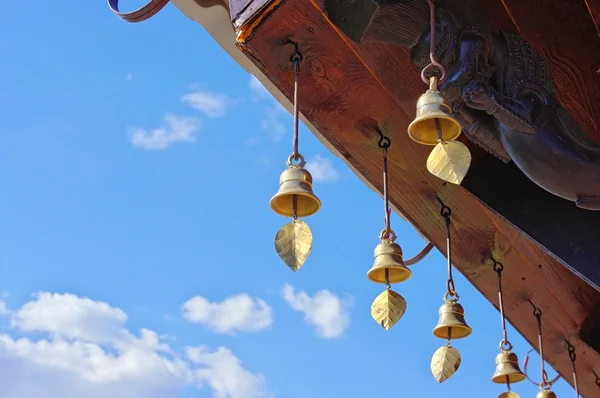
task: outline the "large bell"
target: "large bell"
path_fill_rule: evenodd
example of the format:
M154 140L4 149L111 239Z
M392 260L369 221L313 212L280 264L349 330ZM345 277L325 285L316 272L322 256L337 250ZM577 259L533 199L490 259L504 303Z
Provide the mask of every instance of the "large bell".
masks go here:
M417 103L416 118L408 127L408 135L415 141L421 144L428 145L435 145L439 142L438 131L439 128L442 140L447 141L455 140L461 133L462 129L460 124L452 115L452 109L449 101L433 86L423 94L419 99Z
M493 383L503 384L514 383L522 381L527 377L522 372L519 367L517 355L509 351L503 351L496 356L496 370L492 378Z
M536 398L555 398L557 397L555 393L549 390L541 390L536 396Z
M312 186L312 177L310 173L300 165L291 165L280 175L280 184L278 192L274 195L270 201L270 206L273 211L283 216L290 217L294 217L294 198L296 198L297 217L305 217L316 213L321 208L321 203L317 196L313 193Z
M368 279L374 282L384 284L386 283L386 272L387 270L388 283L392 284L402 282L410 278L413 273L404 265L403 258L402 248L396 243L392 241L384 239L374 250L374 264L367 274Z
M464 316L464 310L461 304L447 300L439 309L439 321L433 331L434 336L448 340L453 339L458 339L466 337L471 334L472 330L466 323Z

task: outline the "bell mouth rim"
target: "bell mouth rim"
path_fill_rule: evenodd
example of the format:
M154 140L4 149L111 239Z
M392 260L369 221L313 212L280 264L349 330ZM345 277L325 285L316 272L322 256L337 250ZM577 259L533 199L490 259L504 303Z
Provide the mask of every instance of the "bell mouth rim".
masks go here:
M297 218L302 218L310 216L315 214L322 208L322 203L319 198L315 194L311 195L307 193L296 193L295 195L301 196L308 197L312 198L317 204L316 208L309 212L305 212L297 211ZM291 215L286 212L279 211L273 204L275 199L282 195L275 194L269 201L269 205L272 211L279 215L287 217L291 217L294 215Z
M397 279L394 279L390 278L388 282L390 283L388 284L394 284L401 283L406 281L412 277L412 272L409 268L405 268L407 269L403 270L402 275L406 275L406 277L401 279L395 278ZM371 276L371 271L370 269L367 273L367 278L372 282L373 282L381 284L385 284L385 281L382 281Z
M511 375L493 376L492 376L491 380L493 383L500 384L506 384L506 379L508 376L510 384L514 383L517 383L525 380L526 376L523 374L515 374Z
M418 120L414 119L408 126L408 135L410 139L419 144L424 145L435 146L441 141L436 137L435 141L433 140L428 140L418 139L412 132L412 128ZM453 141L457 139L462 133L462 126L459 125L460 127L456 133L442 138L445 141ZM453 116L441 114L436 118L447 120L458 123L458 122Z
M452 329L459 329L463 331L463 333L458 334L452 333L451 336L451 340L456 340L468 337L472 334L472 329L468 326L462 325L464 326L453 326ZM443 339L447 339L448 335L447 333L441 334L443 333L436 333L436 331L434 328L433 335L436 337Z

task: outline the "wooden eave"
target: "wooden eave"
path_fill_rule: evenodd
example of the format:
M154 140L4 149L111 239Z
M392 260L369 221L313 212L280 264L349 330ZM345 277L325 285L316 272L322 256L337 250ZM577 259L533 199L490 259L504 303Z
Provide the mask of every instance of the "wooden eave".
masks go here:
M534 348L537 344L537 327L528 298L533 298L544 313L545 353L548 362L572 385L572 371L564 339L569 338L577 350L580 393L587 397L599 396L592 370L600 368L600 329L598 324L600 259L600 214L576 209L573 204L554 197L534 185L512 165L504 165L475 148L472 168L462 186L447 184L426 172L425 161L430 149L412 142L405 132L414 115L416 100L424 89L416 68L410 61L407 50L378 42L356 44L348 39L327 17L322 0L234 0L232 5L196 0L172 0L189 17L201 24L223 48L246 70L256 76L281 104L290 111L293 93L289 38L301 43L304 56L300 109L304 123L335 155L339 157L370 187L381 195L381 167L375 127L382 128L395 142L390 149L390 197L395 211L413 224L416 230L438 248L445 248L445 229L435 197L439 196L453 211L454 241L453 252L455 267L497 308L496 277L488 258L492 256L505 264L505 303L507 318ZM593 139L600 144L600 40L597 30L600 6L598 0L573 0L562 12L570 12L569 17L575 25L559 30L554 8L568 2L524 2L520 0L490 0L485 2L497 25L517 31L527 40L538 47L549 62L558 87L560 100ZM531 17L532 3L537 4L535 21Z

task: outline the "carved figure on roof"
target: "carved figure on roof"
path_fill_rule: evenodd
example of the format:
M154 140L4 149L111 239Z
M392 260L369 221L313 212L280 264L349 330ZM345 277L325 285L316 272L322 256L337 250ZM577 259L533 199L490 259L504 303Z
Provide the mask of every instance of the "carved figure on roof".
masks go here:
M541 54L516 34L506 31L493 34L477 0L436 0L436 58L446 69L446 77L439 90L452 102L455 115L463 127L463 132L470 140L505 162L513 161L531 180L544 189L558 196L576 203L579 207L592 210L600 210L600 148L580 128L572 116L558 102L551 74ZM374 14L366 31L361 34L362 40L382 40L410 48L413 61L420 69L429 64L429 45L428 6L425 0L379 0L380 8ZM388 34L392 15L395 24L404 27Z

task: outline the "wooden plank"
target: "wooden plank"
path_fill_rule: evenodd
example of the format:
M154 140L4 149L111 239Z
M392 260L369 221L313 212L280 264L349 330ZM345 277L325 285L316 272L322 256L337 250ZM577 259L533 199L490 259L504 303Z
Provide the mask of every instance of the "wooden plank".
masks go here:
M600 294L567 270L552 257L544 252L506 221L485 207L463 188L446 184L427 173L423 166L429 149L412 142L405 133L411 118L408 114L409 97L403 108L384 86L376 73L369 69L369 65L337 32L323 14L319 4L302 0L287 0L258 27L251 40L242 47L255 63L288 98L292 97L290 50L282 44L289 38L300 42L305 58L303 66L303 83L300 88L302 113L366 180L381 192L380 168L374 125L380 125L394 141L390 150L390 196L395 207L425 236L439 248L445 245L445 230L435 198L436 193L453 209L455 234L454 250L456 267L492 302L496 303L495 275L486 261L491 252L507 266L506 280L507 310L511 323L533 344L536 339L535 322L524 296L532 296L544 312L544 324L548 339L546 355L550 364L570 381L570 365L562 338L571 336L576 347L583 347L583 343L575 336L590 307L590 302L600 302ZM600 361L600 355L595 351L583 348L578 355L578 365L587 370ZM580 388L583 395L593 396L597 389L596 385L584 376ZM549 288L557 279L561 282L561 289ZM546 264L540 269L538 263Z
M489 14L494 16L495 25L518 33L542 54L552 73L560 102L573 116L583 130L600 146L600 38L596 24L600 19L600 2L596 0L556 0L552 1L536 0L496 0L481 2ZM590 18L590 12L595 12L595 19ZM536 18L531 18L533 11ZM513 23L506 23L509 19Z

